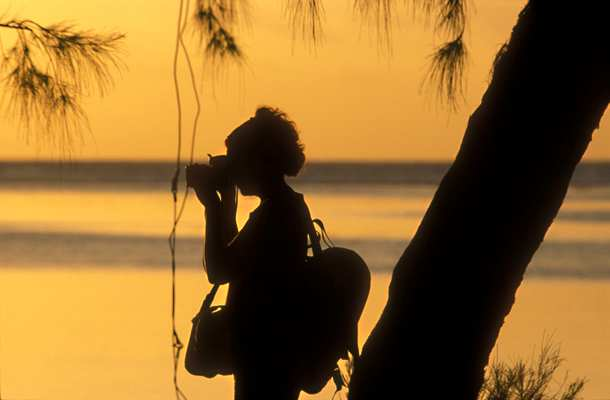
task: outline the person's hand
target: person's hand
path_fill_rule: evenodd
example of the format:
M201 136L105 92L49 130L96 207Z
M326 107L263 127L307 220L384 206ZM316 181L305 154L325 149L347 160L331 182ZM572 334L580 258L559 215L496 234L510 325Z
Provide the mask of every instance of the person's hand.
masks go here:
M193 188L199 200L206 208L211 207L216 207L220 205L220 200L215 188L212 186L209 178L212 172L212 167L201 164L194 164L188 166L186 169L186 180L189 187Z
M223 209L227 211L235 213L237 208L237 194L235 185L231 181L228 176L229 170L229 158L225 155L213 156L209 154L209 164L211 167L221 171L226 178L219 181L220 187L216 188L220 194L220 197Z
M204 207L209 208L217 208L221 206L221 202L216 191L204 187L200 187L199 189L194 189L197 197L200 202Z
M223 187L219 190L221 200L222 208L230 215L235 215L237 211L237 193L235 185L228 185Z

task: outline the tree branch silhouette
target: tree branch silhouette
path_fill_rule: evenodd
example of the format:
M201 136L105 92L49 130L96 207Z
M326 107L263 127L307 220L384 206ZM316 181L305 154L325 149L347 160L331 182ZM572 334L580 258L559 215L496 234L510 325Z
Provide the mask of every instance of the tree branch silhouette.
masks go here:
M286 0L286 13L292 26L293 32L293 38L296 38L298 32L300 29L303 40L311 40L314 45L320 40L323 34L322 26L324 17L324 8L321 0Z
M201 43L205 44L205 54L211 62L215 64L230 60L241 61L244 56L240 46L238 45L233 31L247 6L247 1L243 0L196 0L194 19L200 34Z
M425 23L433 19L434 33L444 38L444 43L437 47L430 57L430 64L423 83L436 91L439 100L454 109L458 107L461 98L463 94L468 53L464 38L467 20L467 0L412 0L412 12L416 15L419 11L423 16ZM378 34L384 35L389 43L391 34L393 15L397 0L354 0L354 9L366 18L373 19L378 29ZM409 5L408 1L400 1L404 5Z
M461 35L456 38L438 47L435 52L431 55L431 62L423 82L424 85L431 85L436 88L437 97L441 103L446 103L450 108L455 109L459 106L460 97L463 96L465 76L465 66L467 55L467 50Z
M87 117L82 107L82 98L96 92L102 96L113 84L112 72L122 66L118 53L125 35L120 33L102 34L79 29L72 25L61 23L45 26L28 19L12 19L0 22L0 28L14 32L15 40L10 48L1 50L0 74L3 87L2 103L10 117L17 119L21 128L29 135L36 132L37 138L55 145L64 150L70 150L76 138L80 137L82 130L89 128Z
M454 109L458 106L463 93L468 52L464 37L467 20L467 7L466 0L412 0L413 13L421 12L425 21L434 20L434 33L444 38L444 43L438 46L430 58L430 64L423 81L426 86L432 86L437 93L439 100ZM234 32L240 18L248 8L249 0L196 0L195 21L200 34L201 42L205 44L205 54L212 63L219 64L223 61L232 60L242 61L245 56L237 40ZM285 11L293 30L294 38L300 30L303 40L311 40L315 46L320 40L323 32L324 9L322 0L285 0ZM365 18L373 20L380 38L385 42L390 43L394 10L397 6L398 0L353 0L354 10ZM410 2L400 1L403 6Z
M586 382L583 378L568 379L567 372L563 379L556 377L563 362L559 347L548 342L544 342L537 356L529 360L518 360L512 363L495 360L489 367L478 400L508 400L512 399L529 400L575 400L579 399Z

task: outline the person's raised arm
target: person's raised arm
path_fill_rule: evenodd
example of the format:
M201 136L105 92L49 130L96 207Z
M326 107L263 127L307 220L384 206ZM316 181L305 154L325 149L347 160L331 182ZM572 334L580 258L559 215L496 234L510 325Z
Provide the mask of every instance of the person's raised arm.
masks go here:
M209 281L214 284L226 283L234 279L241 269L237 260L240 258L229 245L238 234L237 226L235 217L237 205L236 200L236 193L234 188L226 188L221 191L221 201L214 192L214 198L206 199L205 210L206 225L205 244L205 265L207 272Z
M211 165L196 165L188 166L186 172L187 184L194 189L198 199L205 206L206 232L204 265L207 271L208 279L211 283L224 283L232 279L233 261L230 266L226 261L231 258L227 254L227 246L237 234L237 225L235 219L237 205L235 188L228 184L220 190L222 198L219 198L216 188L214 176L215 172Z
M235 186L231 185L220 190L221 200L221 209L220 209L222 221L222 235L223 241L226 245L235 238L238 232L236 220L237 204L237 192Z

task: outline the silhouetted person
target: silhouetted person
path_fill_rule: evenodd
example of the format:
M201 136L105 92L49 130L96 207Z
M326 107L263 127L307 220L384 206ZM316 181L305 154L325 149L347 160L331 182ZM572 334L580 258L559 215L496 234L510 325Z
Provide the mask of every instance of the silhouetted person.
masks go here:
M282 299L289 298L291 272L303 263L307 253L307 221L303 196L292 189L285 181L285 176L295 176L304 164L305 157L295 125L280 110L264 107L258 109L255 115L232 132L226 139L227 156L215 162L222 165L224 173L231 177L230 182L220 183L223 179L218 177L220 198L213 186L203 183L195 187L198 198L205 207L206 228L205 263L209 281L214 284L229 283L227 305L231 307L233 318L235 399L297 399L300 389L297 367L293 367L295 334L294 311ZM237 205L235 186L245 195L252 195L261 198L261 204L253 211L244 227L238 232L235 218ZM210 171L216 166L212 158Z

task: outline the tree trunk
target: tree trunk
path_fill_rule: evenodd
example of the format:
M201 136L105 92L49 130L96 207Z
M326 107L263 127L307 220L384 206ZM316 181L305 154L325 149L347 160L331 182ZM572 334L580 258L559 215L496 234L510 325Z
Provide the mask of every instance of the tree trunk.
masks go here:
M440 185L416 234L398 262L391 281L388 302L379 321L365 345L350 384L350 398L354 400L388 398L476 399L482 383L485 367L505 317L509 313L526 268L562 204L572 175L601 119L610 97L610 70L606 2L593 0L568 3L548 0L531 0L521 13L510 40L496 66L493 77L480 105L470 118L459 153Z

